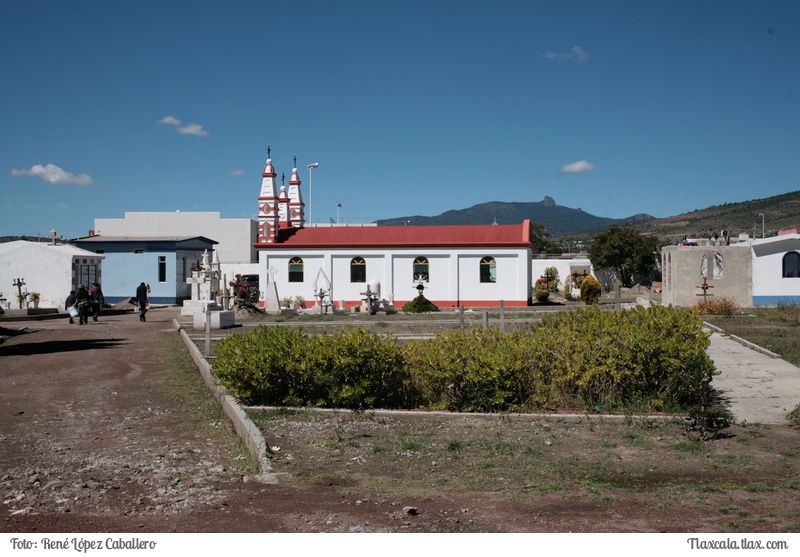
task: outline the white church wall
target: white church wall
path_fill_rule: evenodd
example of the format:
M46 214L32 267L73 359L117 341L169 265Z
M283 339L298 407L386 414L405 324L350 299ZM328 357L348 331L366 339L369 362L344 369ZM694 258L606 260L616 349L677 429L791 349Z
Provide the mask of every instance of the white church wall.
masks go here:
M428 248L361 249L357 250L332 249L323 251L306 249L290 250L282 248L278 250L261 249L259 267L261 290L265 290L269 267L277 269L275 279L279 298L303 296L310 306L314 298L313 282L321 267L331 282L331 300L336 303L343 300L348 307L358 305L370 280L379 280L381 287L381 297L388 300L392 296L399 307L416 297L417 291L413 282L413 261L421 255L429 260L430 282L425 284L424 296L441 307L456 307L460 304L471 306L493 306L504 300L509 305L526 305L530 297L530 250L520 249L462 248L458 249ZM480 283L480 260L489 254L496 260L497 281L493 283ZM288 262L294 257L302 257L304 265L304 279L302 283L288 283ZM366 281L357 283L350 282L351 262L356 257L362 257L366 264Z

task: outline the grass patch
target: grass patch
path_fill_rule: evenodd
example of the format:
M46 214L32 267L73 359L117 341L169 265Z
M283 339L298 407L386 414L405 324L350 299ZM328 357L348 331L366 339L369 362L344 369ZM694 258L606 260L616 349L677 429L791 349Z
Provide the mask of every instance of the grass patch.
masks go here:
M705 317L706 321L723 329L728 334L733 334L778 354L784 359L800 367L800 305L790 304L771 308L749 308L746 314L740 314L733 317Z
M215 440L214 444L223 448L227 469L236 474L254 474L258 472L258 464L252 457L241 439L233 429L220 404L209 392L180 337L176 335L162 335L151 353L163 368L165 372L154 376L146 376L143 380L147 382L148 386L169 400L172 414L172 429L190 431L193 435Z

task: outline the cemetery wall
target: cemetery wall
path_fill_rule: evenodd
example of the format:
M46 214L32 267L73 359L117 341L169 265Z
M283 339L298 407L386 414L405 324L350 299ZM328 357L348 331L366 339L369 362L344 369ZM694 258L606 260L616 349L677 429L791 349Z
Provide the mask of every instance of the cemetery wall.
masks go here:
M703 271L704 260L706 266L707 296L724 296L731 298L741 307L752 307L753 291L753 264L750 246L746 244L727 246L667 246L662 249L662 304L680 307L691 307L702 297Z

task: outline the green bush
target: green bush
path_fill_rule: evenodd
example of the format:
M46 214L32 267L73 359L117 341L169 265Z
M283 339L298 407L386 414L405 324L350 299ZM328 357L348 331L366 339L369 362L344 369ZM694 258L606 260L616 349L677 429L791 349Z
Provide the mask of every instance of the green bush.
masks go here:
M216 347L213 369L216 376L232 394L248 404L257 405L338 407L356 409L375 407L401 407L407 404L407 378L401 352L393 338L374 334L361 329L349 328L330 335L306 337L299 328L262 326L248 334L234 334L220 341Z
M540 281L536 281L534 288L534 295L538 302L545 302L549 300L550 291L547 284Z
M593 305L597 304L602 293L602 288L596 278L591 275L587 275L581 282L580 289L581 300L587 305Z
M549 328L559 341L552 346L551 365L551 380L559 395L591 405L604 401L627 406L638 403L684 407L706 401L711 392L710 383L716 371L705 351L709 345L709 334L702 331L702 322L696 314L674 308L655 306L648 308L638 306L630 310L608 313L594 307L544 316L541 327Z
M655 306L610 313L591 307L545 315L540 324L523 331L502 333L495 329L476 329L437 335L434 339L409 341L401 349L392 337L351 328L330 335L304 336L299 329L262 327L249 334L233 334L217 345L213 371L232 394L250 404L366 408L423 408L481 412L566 408L585 412L599 407L606 411L682 410L708 404L711 394L710 383L717 370L705 352L710 342L698 314L676 308Z
M415 388L424 406L431 408L473 412L491 412L508 410L521 407L526 401L527 389L523 387L527 377L528 362L523 358L522 346L524 341L520 333L504 334L495 329L472 329L465 332L457 332L437 335L433 340L419 340L408 343L405 348L406 363L413 379Z
M349 328L330 335L322 335L315 338L312 357L315 364L315 383L324 389L325 397L318 405L354 409L407 407L409 403L407 381L402 351L391 336L383 336L358 328Z
M299 328L261 326L247 334L233 334L223 339L216 345L213 366L214 375L226 386L233 396L240 398L248 404L277 405L304 405L312 401L306 394L311 390L302 386L308 380L307 371L311 361L308 340Z
M421 294L403 306L402 311L409 313L421 313L436 312L440 311L438 307L427 299Z

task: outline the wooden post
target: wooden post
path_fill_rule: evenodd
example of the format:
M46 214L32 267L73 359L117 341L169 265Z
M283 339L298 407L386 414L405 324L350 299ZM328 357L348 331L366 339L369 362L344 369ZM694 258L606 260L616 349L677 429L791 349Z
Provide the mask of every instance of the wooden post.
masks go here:
M500 300L500 328L502 333L505 333L505 326L504 305L504 300Z
M489 312L484 310L483 315L483 320L482 318L483 324L483 328L485 331L488 327L489 317Z
M460 327L460 331L463 332L465 327L464 318L464 305L460 305L459 310Z

